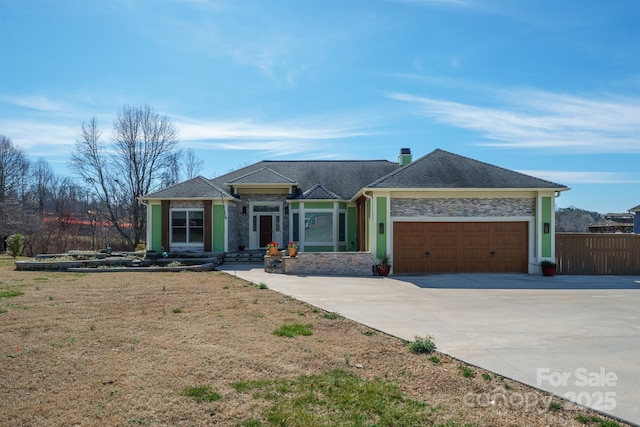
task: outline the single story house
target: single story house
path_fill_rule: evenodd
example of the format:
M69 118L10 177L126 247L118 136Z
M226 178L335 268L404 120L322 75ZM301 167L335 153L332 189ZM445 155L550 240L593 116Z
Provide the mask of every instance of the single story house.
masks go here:
M227 251L264 248L271 241L278 242L283 249L290 240L298 242L300 252L369 252L373 259L385 253L392 256L393 273L460 272L510 272L539 273L541 260L555 259L555 198L569 187L438 149L414 161L410 149L402 148L397 163L384 160L345 161L261 161L212 179L197 177L141 197L141 202L147 205L147 245L149 250L186 251Z

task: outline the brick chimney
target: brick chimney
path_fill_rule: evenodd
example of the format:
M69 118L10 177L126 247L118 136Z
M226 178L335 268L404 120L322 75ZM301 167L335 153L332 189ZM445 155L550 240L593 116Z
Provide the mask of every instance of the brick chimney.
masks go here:
M402 166L404 166L412 162L412 156L410 148L401 148L400 153L398 157L398 163Z

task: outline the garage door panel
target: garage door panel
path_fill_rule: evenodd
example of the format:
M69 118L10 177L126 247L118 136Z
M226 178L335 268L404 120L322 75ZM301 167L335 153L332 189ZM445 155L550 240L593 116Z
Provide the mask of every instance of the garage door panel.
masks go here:
M528 265L528 222L473 222L463 223L447 222L437 223L394 223L394 272L399 273L486 272L526 272Z
M491 236L488 234L481 234L475 235L469 234L465 234L461 236L463 245L466 246L477 246L488 247L491 242Z

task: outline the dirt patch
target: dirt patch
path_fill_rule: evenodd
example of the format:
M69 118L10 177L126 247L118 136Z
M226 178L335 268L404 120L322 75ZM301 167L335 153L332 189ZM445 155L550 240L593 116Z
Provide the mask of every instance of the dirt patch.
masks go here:
M24 294L0 299L0 425L50 426L135 425L172 426L210 425L239 426L250 419L268 425L265 414L269 401L238 390L233 383L260 380L290 379L344 369L364 379L382 378L396 383L407 397L426 403L433 409L430 419L435 424L494 426L583 426L575 417L595 417L599 415L526 386L437 353L433 356L412 354L401 340L267 289L219 272L149 273L103 273L98 275L71 273L19 272L4 266L0 270L0 291L15 290ZM291 338L272 334L284 324L295 323L309 326L313 334ZM206 385L221 398L200 403L186 396L184 390ZM466 378L462 366L473 372Z

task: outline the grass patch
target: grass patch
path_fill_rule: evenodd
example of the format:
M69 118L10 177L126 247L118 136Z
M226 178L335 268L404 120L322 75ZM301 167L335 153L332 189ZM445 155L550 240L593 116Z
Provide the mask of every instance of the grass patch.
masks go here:
M469 367L464 365L460 365L459 368L459 369L463 377L467 378L471 378L475 376L475 372L470 368Z
M379 378L367 380L347 371L339 369L324 374L308 376L304 375L292 380L277 379L237 383L232 386L239 392L253 392L253 398L267 401L270 406L261 419L249 419L241 421L242 426L319 426L408 426L431 425L430 417L434 411L429 405L406 397L396 383Z
M441 363L441 359L437 356L435 355L433 355L429 357L429 359L432 363L436 364L436 365Z
M554 411L558 411L563 409L563 404L559 402L554 401L549 404L549 410Z
M483 379L487 381L491 381L491 375L487 373L483 373L482 376Z
M608 420L604 418L595 416L583 415L578 415L575 419L579 422L586 425L594 425L597 427L620 427L620 424L612 420Z
M259 290L260 289L268 289L268 287L266 283L262 282L258 285Z
M11 298L23 295L24 293L20 291L14 290L8 290L6 291L0 291L0 299L3 298Z
M296 323L294 324L285 324L273 332L274 335L288 337L294 337L298 335L304 336L308 336L312 335L312 324L302 324Z
M418 354L425 354L432 353L436 348L435 344L430 336L425 337L415 336L415 340L408 344L411 352Z
M197 403L210 402L216 401L221 399L222 397L220 394L214 391L208 386L203 385L190 388L184 390L180 393L181 395L193 398Z
M176 314L182 313L183 311L183 309L181 308L176 308L172 309L172 312Z
M335 320L336 320L342 317L339 313L335 312L326 312L322 317L326 319Z

